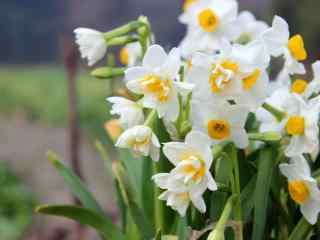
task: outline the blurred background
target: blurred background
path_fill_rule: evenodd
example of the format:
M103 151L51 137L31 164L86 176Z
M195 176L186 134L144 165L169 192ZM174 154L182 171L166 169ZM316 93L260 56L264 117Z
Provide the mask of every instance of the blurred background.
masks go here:
M104 170L103 164L93 146L96 139L111 145L103 126L110 117L108 113L109 107L104 100L109 95L107 82L90 78L89 71L80 59L73 42L73 29L77 27L88 27L105 31L134 19L143 14L149 17L158 43L170 47L178 45L185 32L184 27L176 20L181 11L182 0L55 0L40 1L36 0L2 0L0 4L0 174L0 239L7 240L25 239L30 240L55 240L72 239L72 230L74 223L65 220L33 215L33 208L38 203L67 203L72 201L70 194L60 178L46 159L46 151L52 150L58 153L69 163L74 164L71 159L78 159L83 177L97 198L108 211L116 215L115 202L111 181ZM257 17L270 23L274 14L285 17L290 24L293 33L300 33L306 38L306 45L310 55L309 62L320 58L320 23L319 19L320 1L310 0L240 0L240 9L246 9L254 12ZM78 150L70 147L70 143L79 143ZM69 127L79 123L79 130ZM69 111L70 106L78 111ZM76 86L76 91L72 91L72 86ZM76 96L77 106L73 101ZM87 237L91 239L89 230Z

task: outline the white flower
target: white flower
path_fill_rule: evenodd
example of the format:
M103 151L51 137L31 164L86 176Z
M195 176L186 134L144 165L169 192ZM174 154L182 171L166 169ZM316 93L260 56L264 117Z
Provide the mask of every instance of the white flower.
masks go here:
M304 47L304 42L302 37L298 34L290 38L289 26L285 20L279 16L275 16L272 25L272 27L267 30L263 33L262 37L266 46L266 47L271 55L277 57L283 55L285 59L285 67L289 74L305 74L305 69L303 64L298 62L307 59L307 53Z
M224 42L224 45L219 54L212 55L208 55L201 53L196 53L192 59L192 68L186 76L186 81L194 84L195 86L193 90L193 98L205 101L212 101L231 100L249 105L252 110L254 110L261 105L267 96L267 88L269 81L269 79L265 69L269 62L269 57L263 53L264 46L258 42L253 42L245 46L236 44L232 46L227 42Z
M178 93L185 95L192 90L192 85L187 83L176 81L181 64L180 51L176 48L172 49L168 56L161 46L157 45L152 45L147 51L141 67L132 67L126 70L125 74L128 89L137 94L143 94L142 103L144 107L149 108L156 109L160 118L164 117L171 121L175 121L179 112Z
M260 130L261 132L272 131L277 131L289 138L289 143L285 151L286 156L292 157L307 153L315 155L318 153L319 138L318 140L319 132L318 122L319 118L319 109L320 102L318 98L313 99L307 102L299 95L290 93L284 87L275 92L266 102L281 111L285 113L285 118L279 122L275 117L265 110L259 109L256 115L261 122Z
M186 24L189 32L181 45L184 57L188 57L193 53L197 51L205 51L210 52L219 48L221 40L225 38L229 40L234 39L236 32L234 23L237 17L238 5L236 1L232 0L198 0L187 10L187 12L180 17L180 21L184 24Z
M107 101L113 104L112 108L110 112L112 114L116 114L120 116L120 121L121 125L125 128L129 128L133 127L137 125L143 124L144 120L144 118L143 109L141 105L137 103L122 97L111 97L107 98Z
M317 185L317 181L311 175L310 168L304 157L299 156L292 159L292 163L288 164L280 164L280 170L282 174L288 178L288 189L290 196L296 203L300 205L300 209L303 215L307 221L311 224L315 224L317 220L320 209L320 192Z
M256 112L255 114L257 118L260 122L260 131L263 132L276 132L283 133L284 125L285 127L285 123L284 121L280 122L269 112L263 108L261 106ZM286 104L287 100L290 96L291 95L288 88L281 85L281 87L273 92L269 98L267 98L265 102L279 110L283 112L285 112Z
M124 65L126 65L130 67L137 65L140 59L142 52L141 46L139 42L134 42L126 45L126 46L121 49L120 54L120 62Z
M312 81L309 84L306 80L302 79L297 79L292 83L291 90L294 93L298 94L302 96L307 100L314 94L319 94L320 90L320 61L318 61L313 64L312 65L313 73L314 77Z
M146 126L140 125L127 129L127 130L121 134L117 141L116 146L122 148L127 148L133 151L134 153L145 156L150 156L153 161L158 161L159 159L160 145L159 141L157 137L152 131L152 129Z
M218 104L206 103L199 101L192 101L192 112L191 116L192 124L192 129L201 131L209 136L213 144L228 140L233 141L238 147L242 149L247 147L249 142L247 133L244 128L249 111L248 107L244 105L231 105L228 103L222 103Z
M191 200L197 209L202 213L206 211L206 207L201 195L208 189L212 191L217 191L217 185L210 172L213 159L211 148L211 141L207 136L200 132L192 131L186 137L185 143L175 142L170 142L165 144L163 150L164 153L168 159L175 167L169 174L165 174L161 173L153 176L153 179L160 188L167 190L164 194L158 197L163 200L167 200L167 204L177 210L183 216Z
M293 94L287 100L285 108L286 109L287 117L284 121L285 121L285 129L287 134L291 136L289 144L285 152L286 156L291 157L300 155L304 153L313 153L318 150L319 140L319 129L318 125L319 115L319 104L316 104L314 101L306 102L299 95Z
M255 16L250 12L248 11L244 11L239 14L239 15L236 21L236 24L238 32L239 32L235 40L238 43L246 44L258 39L261 35L263 32L267 30L268 26L265 22L256 20Z
M74 30L76 41L77 45L78 44L82 59L83 58L87 58L89 67L90 66L92 66L104 57L107 51L107 44L105 39L104 38L103 33L100 32L92 29L86 28L78 28Z

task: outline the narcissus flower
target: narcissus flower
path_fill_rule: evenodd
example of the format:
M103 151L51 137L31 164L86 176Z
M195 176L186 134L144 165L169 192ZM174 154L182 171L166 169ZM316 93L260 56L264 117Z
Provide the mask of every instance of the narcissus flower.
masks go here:
M302 36L298 34L290 37L289 27L286 21L282 18L278 16L275 16L272 25L272 27L264 32L262 37L264 41L266 47L271 55L277 57L283 55L285 59L285 67L289 74L304 74L305 70L304 65L299 62L307 59L307 52L304 46L304 42Z
M292 94L284 88L277 91L266 101L273 106L284 113L285 117L280 121L267 111L260 109L257 113L257 118L261 121L260 132L273 131L278 131L283 135L289 137L289 143L285 151L286 156L291 157L300 155L304 153L317 154L319 142L318 136L319 132L318 122L319 118L319 99L315 98L307 102L300 96L296 94Z
M268 29L268 25L265 22L256 20L255 16L250 12L248 11L244 11L239 14L239 15L236 21L237 31L238 29L238 34L236 38L235 37L235 42L242 44L246 44L256 40L260 37L262 33Z
M312 66L314 78L313 79L311 82L306 81L305 79L298 79L294 80L291 86L291 92L298 94L302 96L307 100L314 94L319 94L320 90L320 61L316 61Z
M120 62L124 65L129 66L129 67L137 65L141 56L142 51L141 46L139 42L133 42L135 43L130 43L123 47L120 51L119 58L120 56Z
M234 23L237 17L238 5L236 1L232 0L227 0L223 1L217 0L199 0L192 5L185 14L180 17L180 21L188 26L188 34L181 44L181 46L184 56L189 55L197 51L206 51L210 52L219 48L222 39L227 38L230 40L235 37L236 33Z
M178 115L179 110L178 93L185 95L191 91L193 86L190 84L176 81L181 64L180 53L179 49L175 48L167 55L161 46L157 45L152 45L147 51L143 61L142 66L132 67L126 70L125 74L128 89L137 94L142 94L143 96L142 103L144 107L149 108L156 109L160 118L164 117L171 121L175 121Z
M293 94L287 101L285 106L287 117L284 121L285 121L285 129L286 133L290 136L290 143L286 149L285 154L289 157L297 156L306 153L313 153L318 150L319 140L319 129L318 125L319 115L319 104L316 103L316 100L312 100L307 103L300 96Z
M152 129L146 126L140 125L136 126L128 129L124 132L120 136L117 141L116 146L120 148L125 148L129 149L133 151L133 153L144 156L150 156L153 161L158 161L159 159L160 145L159 141L157 137L152 131Z
M307 162L303 156L298 156L292 159L292 163L288 164L280 164L280 170L282 174L288 178L288 190L290 196L294 202L300 205L300 209L303 215L307 221L311 224L315 224L317 220L320 209L320 190L318 189L317 182L311 175L310 168Z
M182 199L186 200L183 205L181 201L178 205L182 205L176 209L181 209L179 214L184 215L190 199L196 207L202 212L206 212L206 207L201 197L204 192L208 189L212 191L217 191L217 186L211 174L210 170L213 160L213 158L210 146L211 142L207 135L196 131L191 131L186 137L185 143L175 142L171 142L164 144L163 152L171 163L176 167L168 174L156 174L153 178L159 187L167 190L167 193L161 196L160 199L167 200L170 198L177 198L176 202Z
M125 128L128 128L133 127L140 124L143 124L144 120L143 108L142 107L139 103L135 102L132 101L122 97L108 97L107 101L113 104L110 113L112 114L116 114L120 116L120 121L121 125Z
M239 45L235 45L231 46L228 42L224 42L224 46L221 50L219 54L213 55L209 55L201 53L196 53L192 59L192 68L186 76L186 81L192 83L196 86L193 91L193 98L205 101L211 101L232 100L238 103L244 103L248 105L253 109L262 104L267 95L267 88L269 81L265 68L269 60L263 53L263 45L256 42L245 46Z
M74 30L76 41L77 45L78 44L82 59L83 58L87 58L89 67L93 65L102 59L105 55L107 51L107 43L105 39L104 38L103 33L92 29L86 28L78 28Z
M249 111L248 107L244 105L231 105L228 103L222 103L218 104L206 103L198 101L192 101L192 112L191 116L192 122L192 129L200 131L209 136L213 145L223 141L229 140L235 143L238 147L242 149L247 147L249 142L247 133L244 128Z

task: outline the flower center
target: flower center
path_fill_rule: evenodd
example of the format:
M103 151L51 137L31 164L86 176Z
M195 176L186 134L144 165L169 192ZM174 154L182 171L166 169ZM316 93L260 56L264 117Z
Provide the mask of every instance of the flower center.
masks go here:
M209 79L209 82L211 86L211 89L213 93L217 93L221 91L231 80L235 74L238 70L238 66L236 63L229 60L225 60L222 64L214 64L212 65L212 69L213 69Z
M259 78L261 74L261 73L259 69L256 69L255 71L248 76L246 77L242 80L243 82L243 86L244 90L251 90L256 83Z
M289 118L287 123L286 126L287 133L290 135L302 135L304 134L305 122L304 117L298 116L293 116Z
M186 12L192 5L198 1L199 0L185 0L183 6L183 11Z
M165 102L169 100L169 96L171 91L171 81L168 79L163 79L159 76L155 75L147 75L141 80L141 84L144 90L149 92L155 94L157 98L160 102Z
M221 140L225 139L229 137L231 133L230 126L228 122L224 120L209 120L208 125L208 135L212 138L216 140Z
M218 17L212 9L211 9L208 8L201 11L198 16L198 20L201 27L204 31L208 32L212 32L216 31L219 21Z
M119 59L121 63L121 64L126 65L128 65L129 61L129 52L127 47L124 47L120 50Z
M203 161L198 156L190 155L183 161L190 161L190 163L185 165L183 168L183 170L187 175L192 176L192 180L196 182L198 182L202 179L205 174L205 165ZM194 161L197 161L198 164L195 164Z
M310 196L310 192L309 188L305 183L304 181L300 180L292 180L294 181L289 181L288 187L289 193L291 197L295 202L299 204L303 204L309 197Z
M296 79L292 85L291 90L293 93L302 94L305 90L308 84L307 81L306 81L302 79L297 79L297 81Z
M288 47L292 55L296 60L301 61L305 60L307 57L307 53L304 46L304 42L302 36L298 34L289 39L288 46Z

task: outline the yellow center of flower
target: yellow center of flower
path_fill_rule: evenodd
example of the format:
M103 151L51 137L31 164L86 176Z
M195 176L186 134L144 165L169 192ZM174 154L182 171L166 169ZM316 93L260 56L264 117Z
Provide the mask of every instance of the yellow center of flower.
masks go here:
M304 46L304 42L302 36L298 34L289 39L288 46L288 47L292 55L296 60L301 61L305 60L307 57L307 53Z
M201 11L198 16L198 20L201 27L204 31L208 32L212 32L216 31L219 21L218 17L212 9L208 8Z
M219 66L215 64L212 65L213 72L210 76L209 82L211 86L211 89L213 93L217 93L221 91L221 89L225 86L231 81L231 77L233 77L229 74L236 74L238 70L238 66L235 62L228 60L226 60L220 65Z
M192 5L198 1L199 0L185 0L183 6L183 10L184 12L188 10Z
M288 119L286 126L287 133L290 135L302 135L304 134L305 122L304 118L300 116L293 116Z
M154 94L160 102L165 102L169 100L171 90L172 86L171 85L171 81L168 79L163 79L159 76L155 75L146 75L141 81L142 88L146 91Z
M201 163L200 168L197 168L195 167L191 164L185 166L183 170L186 174L191 175L193 175L192 178L193 181L199 181L205 174L205 165Z
M288 187L289 193L291 197L295 202L299 204L303 204L310 196L310 192L309 188L304 181L300 180L292 180L294 181L289 181Z
M261 74L261 73L259 69L256 69L255 71L248 76L246 77L242 80L243 82L243 86L244 90L251 90L256 83L259 78Z
M208 135L213 139L218 140L222 140L227 138L230 136L231 132L230 126L228 122L224 120L209 120L208 125Z
M306 81L302 79L298 79L294 81L291 87L291 90L293 93L302 94L305 90L308 84L307 81Z
M123 47L120 51L119 57L121 64L126 65L128 65L129 61L129 52L127 47Z

